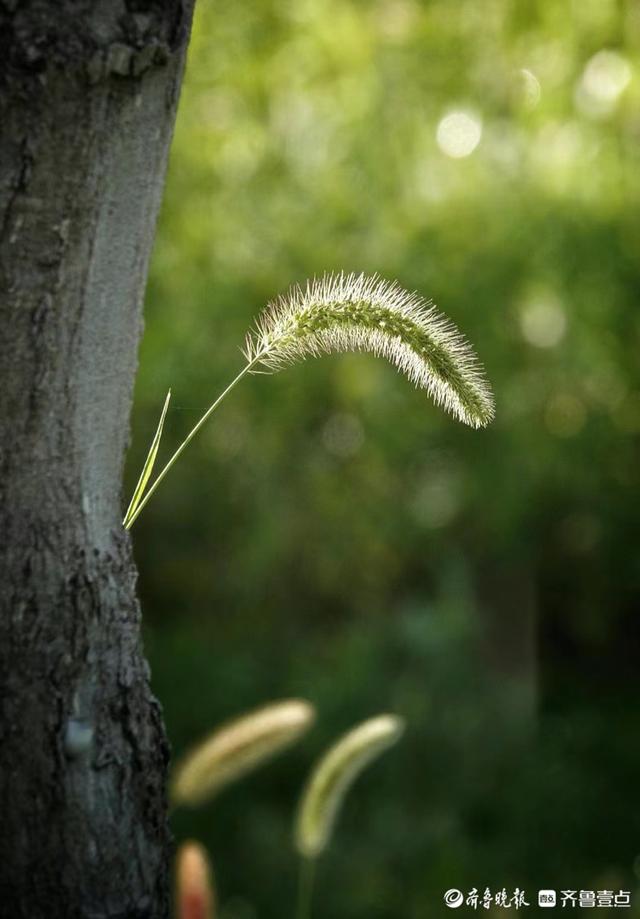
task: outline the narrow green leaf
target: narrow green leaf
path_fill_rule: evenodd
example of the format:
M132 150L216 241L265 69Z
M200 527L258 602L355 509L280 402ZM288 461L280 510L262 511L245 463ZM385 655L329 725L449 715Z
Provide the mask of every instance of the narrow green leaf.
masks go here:
M132 520L145 492L146 487L150 478L157 455L161 437L166 414L171 396L171 390L169 390L166 397L158 425L141 473L123 521L124 528L128 529L133 521Z

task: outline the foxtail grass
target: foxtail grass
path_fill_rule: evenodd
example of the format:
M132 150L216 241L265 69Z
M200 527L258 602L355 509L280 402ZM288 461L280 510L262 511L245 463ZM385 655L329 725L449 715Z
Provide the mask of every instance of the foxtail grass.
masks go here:
M421 297L379 277L340 273L309 281L305 288L295 286L267 306L245 343L245 356L248 362L255 362L272 372L310 356L318 356L323 353L365 351L387 359L416 386L425 390L435 402L463 422L474 427L485 426L493 418L493 401L482 371L473 351L454 325Z
M187 841L180 846L177 853L176 868L176 919L214 919L215 911L215 898L211 867L206 851L202 845L193 841Z
M327 846L344 798L350 787L361 772L384 751L395 744L403 733L404 723L399 717L392 715L381 715L364 722L340 738L320 760L313 771L300 801L295 830L295 846L300 855L306 858L314 858L321 854Z
M214 797L223 787L240 778L294 743L307 731L315 719L315 710L307 701L293 699L271 704L234 720L223 726L184 757L177 767L171 785L171 799L174 806L195 807Z
M395 715L384 714L368 720L351 730L336 742L319 761L312 772L301 797L294 829L294 845L301 858L298 896L297 919L309 919L311 912L311 901L316 861L328 845L345 796L360 773L383 752L395 744L404 732L404 721Z
M304 288L295 286L268 305L247 337L244 352L246 364L199 420L151 484L147 487L161 432L166 406L133 499L123 522L125 528L130 528L166 474L198 431L242 378L249 373L274 372L307 357L333 352L366 351L387 359L416 386L423 389L436 403L462 422L475 428L486 426L494 416L493 398L483 370L472 348L452 323L421 297L379 277L340 273L309 281Z

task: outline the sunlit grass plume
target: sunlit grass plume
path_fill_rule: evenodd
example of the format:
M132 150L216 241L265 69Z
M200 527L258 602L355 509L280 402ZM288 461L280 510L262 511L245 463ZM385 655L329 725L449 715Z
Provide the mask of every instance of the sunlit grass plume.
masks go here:
M376 276L337 274L308 282L305 288L295 286L267 306L246 342L245 353L247 360L274 371L304 358L332 352L367 351L387 359L415 385L426 390L434 401L465 423L475 427L486 425L493 416L493 401L481 368L472 349L451 322L418 295Z
M173 805L196 806L213 797L225 786L238 779L295 742L311 725L315 719L315 711L307 701L293 699L271 704L234 720L223 726L184 757L177 767L171 785L171 796Z
M267 306L245 343L246 365L207 410L169 460L151 485L147 488L157 451L168 400L137 486L123 522L126 529L131 526L165 475L200 428L242 378L250 372L273 372L307 357L333 352L367 351L387 359L416 386L425 390L435 402L465 424L478 428L490 423L494 413L493 398L482 368L469 344L452 323L421 297L379 277L341 273L326 275L308 282L304 288L295 286Z
M310 919L315 862L327 847L345 796L360 773L383 752L395 744L404 732L404 720L395 715L383 714L365 721L340 738L324 755L314 768L302 794L294 827L294 844L301 858L300 882L298 896L297 919Z
M364 722L339 739L318 762L302 795L295 828L295 845L301 855L308 858L317 857L327 846L344 797L355 780L368 764L397 742L404 730L404 720L394 715L381 715Z

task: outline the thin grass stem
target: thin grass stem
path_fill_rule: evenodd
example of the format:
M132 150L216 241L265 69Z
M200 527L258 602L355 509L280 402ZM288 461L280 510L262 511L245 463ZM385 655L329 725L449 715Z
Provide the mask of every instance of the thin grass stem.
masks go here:
M296 915L296 919L311 919L311 908L313 891L315 876L316 858L302 857L299 863L298 892Z
M169 471L186 447L213 413L244 376L251 371L255 364L265 356L261 353L250 360L207 410L179 446L149 487L144 496L138 503L135 511L126 518L125 529L129 529L133 524L160 483Z

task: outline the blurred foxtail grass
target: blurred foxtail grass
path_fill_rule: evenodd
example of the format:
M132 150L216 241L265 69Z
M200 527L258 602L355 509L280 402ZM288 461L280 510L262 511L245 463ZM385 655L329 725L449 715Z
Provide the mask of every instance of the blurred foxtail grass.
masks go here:
M301 859L298 894L297 919L310 919L312 894L317 859L327 848L344 799L356 779L369 764L398 741L402 735L405 727L403 719L395 715L383 714L370 719L357 726L344 735L327 751L314 768L301 797L294 829L294 845Z
M170 789L171 802L175 806L195 807L209 800L230 783L237 780L294 743L310 728L315 719L315 709L305 700L290 699L268 705L231 721L217 730L185 756L177 765Z
M193 840L188 840L179 846L176 861L176 919L215 919L215 897L213 877L209 859L203 846Z

